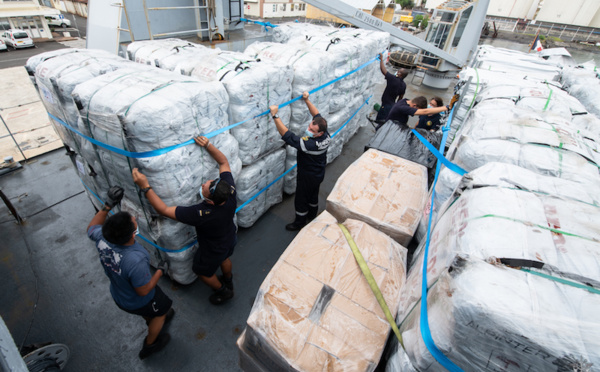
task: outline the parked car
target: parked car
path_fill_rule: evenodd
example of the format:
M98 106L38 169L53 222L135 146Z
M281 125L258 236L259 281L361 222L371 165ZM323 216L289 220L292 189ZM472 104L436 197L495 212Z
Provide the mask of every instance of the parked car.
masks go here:
M2 32L0 39L2 39L7 46L10 45L15 49L20 48L30 47L34 47L34 43L30 36L23 30L19 29L10 29Z
M45 16L46 19L49 26L59 26L65 28L66 28L71 26L71 21L65 18L63 14L58 14L60 15L49 15Z
M0 40L0 51L4 50L7 51L8 51L8 48L3 40Z

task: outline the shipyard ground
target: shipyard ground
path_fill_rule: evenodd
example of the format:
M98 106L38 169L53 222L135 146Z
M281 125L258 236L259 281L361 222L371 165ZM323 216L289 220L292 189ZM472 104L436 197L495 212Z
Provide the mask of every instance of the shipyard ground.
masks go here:
M177 312L167 331L173 336L170 344L162 351L143 361L137 357L146 333L144 321L117 308L109 294L109 283L100 265L94 244L88 239L85 229L95 212L65 150L57 150L22 163L21 169L0 176L0 188L26 222L18 225L4 203L0 204L0 280L2 287L0 302L0 313L18 346L49 342L65 344L70 348L70 358L64 370L68 372L119 371L239 371L236 341L242 331L260 285L271 268L296 234L283 228L294 216L293 196L284 196L283 202L271 208L252 228L239 230L237 247L232 258L234 274L235 298L218 308L207 301L212 291L199 281L187 286L176 285L165 277L158 283L172 299ZM360 155L375 129L368 122L348 143L339 157L327 167L326 176L320 192L320 211L325 210L325 200L340 174ZM439 95L447 102L453 89L439 90L411 84L412 74L406 78L408 85L406 97ZM376 89L371 104L379 101L385 84L382 76L381 83Z

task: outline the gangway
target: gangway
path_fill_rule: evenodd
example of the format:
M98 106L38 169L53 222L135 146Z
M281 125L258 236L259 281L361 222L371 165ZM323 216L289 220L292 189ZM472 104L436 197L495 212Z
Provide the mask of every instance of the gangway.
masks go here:
M436 8L429 23L425 40L419 38L356 8L341 0L303 0L307 3L333 15L360 28L388 32L393 40L400 41L401 45L407 43L420 49L419 56L419 63L427 67L427 71L422 84L432 87L444 89L449 86L452 78L465 64L470 54L476 48L490 0L450 0Z

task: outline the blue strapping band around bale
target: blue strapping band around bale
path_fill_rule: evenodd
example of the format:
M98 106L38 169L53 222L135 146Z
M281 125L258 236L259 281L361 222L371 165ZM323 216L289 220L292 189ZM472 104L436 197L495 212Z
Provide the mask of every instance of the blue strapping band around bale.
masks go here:
M411 129L413 133L428 149L438 159L449 169L462 176L468 172L459 166L451 162L447 159L444 156L441 152L442 147L440 147L440 151L437 149L419 133L415 129ZM446 129L444 132L444 136L447 136L446 132L450 129ZM445 141L442 143L445 144Z
M161 247L157 245L140 234L136 235L157 249L169 253L178 253L186 250L194 246L197 242L197 240L195 240L178 250L169 250ZM104 205L104 201L93 191L81 180L82 183L87 190L99 201ZM113 214L115 213L111 211L112 215Z
M286 171L281 175L258 192L236 209L236 213L259 196L260 194L264 192L283 177L295 168L296 168L297 164L296 164ZM349 122L360 110L364 105L368 103L372 96L372 94L354 113L331 137L335 137Z
M423 340L428 350L436 360L440 364L449 371L456 372L463 370L455 364L445 355L439 349L433 340L429 326L427 307L427 278L428 254L430 243L432 218L433 212L433 206L435 194L435 190L441 166L441 163L437 162L434 181L432 187L432 192L427 234L426 244L423 257L422 280L421 306L420 311L420 329ZM443 129L443 137L440 146L440 151L445 148L445 143L447 139L454 110L451 110L450 114L447 122Z

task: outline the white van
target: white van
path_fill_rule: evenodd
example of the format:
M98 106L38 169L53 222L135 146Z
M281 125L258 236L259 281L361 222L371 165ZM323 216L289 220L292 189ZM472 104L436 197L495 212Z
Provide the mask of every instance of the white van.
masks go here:
M71 26L71 21L67 19L61 14L58 15L46 15L45 17L49 26L61 27L66 28Z
M19 48L34 47L34 43L30 36L23 30L19 29L11 29L3 31L0 35L0 38L5 42L7 46L10 45L15 49Z

